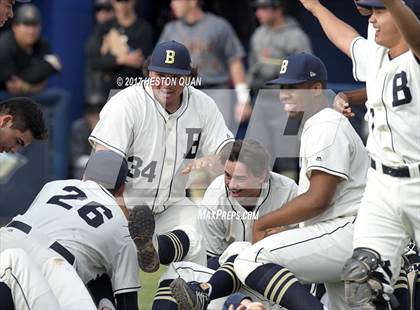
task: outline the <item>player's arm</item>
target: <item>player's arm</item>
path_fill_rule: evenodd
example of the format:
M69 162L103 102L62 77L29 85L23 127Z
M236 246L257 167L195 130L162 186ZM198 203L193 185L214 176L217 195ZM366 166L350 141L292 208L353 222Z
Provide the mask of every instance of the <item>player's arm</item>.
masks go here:
M235 58L229 62L229 69L231 78L234 85L237 97L237 103L235 109L235 121L245 121L249 119L251 115L252 111L252 107L250 103L250 93L249 88L246 82L246 78L245 71L241 58Z
M356 115L352 112L351 105L359 105L364 104L367 100L367 93L366 88L361 88L363 89L358 89L339 92L334 99L334 109L340 113L347 117L353 117Z
M319 21L325 33L331 42L344 53L351 58L351 43L356 37L360 36L356 30L346 23L339 19L333 14L317 0L300 0L304 7L314 15Z
M329 207L336 190L337 185L342 181L342 178L327 173L323 171L313 170L310 179L310 185L308 191L300 195L288 202L282 207L270 213L265 215L256 221L253 227L253 242L257 242L264 237L267 229L280 226L284 226L296 224L310 219L322 213Z
M400 0L382 0L384 4L389 11L393 17L397 26L401 32L405 39L412 52L416 55L417 59L420 59L420 21L412 11Z

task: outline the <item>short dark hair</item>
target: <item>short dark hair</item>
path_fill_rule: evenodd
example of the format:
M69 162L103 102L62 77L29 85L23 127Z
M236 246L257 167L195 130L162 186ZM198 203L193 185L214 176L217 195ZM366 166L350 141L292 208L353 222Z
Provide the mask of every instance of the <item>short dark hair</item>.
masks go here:
M270 170L270 157L265 149L258 141L251 139L245 139L243 140L237 140L229 145L222 149L220 156L223 163L224 163L228 160L234 162L238 161L242 163L251 171L253 175L260 176L267 172L267 178Z
M16 97L0 102L0 115L8 115L8 114L13 116L13 123L12 127L19 130L23 132L28 130L33 134L34 139L39 140L44 140L48 138L48 130L47 130L42 111L39 104L38 104L33 100L29 98L25 97Z

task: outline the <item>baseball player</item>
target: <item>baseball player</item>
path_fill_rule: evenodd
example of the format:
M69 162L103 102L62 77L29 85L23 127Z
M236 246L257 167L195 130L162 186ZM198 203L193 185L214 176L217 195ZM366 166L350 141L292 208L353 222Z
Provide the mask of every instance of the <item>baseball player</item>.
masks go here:
M200 223L208 258L208 267L216 269L219 256L223 253L230 244L236 241L252 241L252 226L256 219L280 207L297 195L297 187L294 180L270 171L270 159L265 149L256 140L239 140L234 142L233 147L222 154L222 160L225 164L224 175L217 177L207 190L200 204Z
M13 310L17 309L26 310L35 309L56 310L61 308L47 281L42 274L38 267L31 261L26 252L21 249L15 248L13 249L8 249L0 253L0 302L3 310Z
M410 238L420 244L420 214L418 208L420 197L420 134L417 127L420 120L420 90L418 81L420 76L420 44L418 38L420 31L420 9L418 1L384 0L359 0L358 5L372 9L372 14L369 20L375 30L375 44L363 38L352 28L338 19L316 0L301 0L304 6L317 17L330 40L342 51L353 59L353 74L358 81L366 81L368 100L366 104L369 124L369 134L367 145L371 160L366 189L359 212L355 228L353 256L346 264L343 270L343 277L346 281L347 300L350 305L370 307L379 302L388 301L392 292L391 286L399 275L401 255ZM361 278L360 273L366 275Z
M288 202L284 206L261 217L253 225L253 239L255 244L247 247L235 258L228 258L234 266L234 272L243 284L258 292L266 298L290 310L297 309L324 309L322 303L316 298L300 283L324 283L327 290L330 305L332 309L347 309L344 299L344 284L340 279L341 269L352 249L353 225L365 183L365 177L368 166L368 158L362 142L346 118L334 110L326 108L327 100L324 91L327 78L327 73L324 65L320 59L310 54L302 53L292 55L285 59L278 78L269 83L281 85L280 98L289 117L300 118L303 124L300 155L301 159L301 166L298 196ZM202 309L205 298L198 296L214 294L213 289L218 290L219 282L209 288L198 288L191 285L177 285L193 296L192 290L198 298L191 298L196 309ZM301 227L278 233L264 238L267 229L301 223Z
M117 309L137 309L138 271L137 257L134 243L129 236L127 220L114 198L122 194L128 169L126 161L119 155L111 151L102 151L93 154L86 167L83 181L75 180L54 181L46 184L40 192L26 213L15 217L5 228L6 240L9 245L13 241L32 255L36 255L39 247L48 247L59 254L75 269L82 280L79 284L85 288L83 284L104 274L109 274L117 303ZM62 274L55 275L55 267L50 265L51 270L44 270L49 273L47 278L51 286L56 284L51 281ZM63 292L59 290L53 291L61 302ZM71 294L75 294L78 286L71 288ZM57 282L70 281L63 277ZM87 309L80 306L76 309ZM33 242L29 246L26 242Z
M129 223L130 232L137 246L140 267L145 271L152 272L159 268L159 263L168 264L173 261L188 260L205 265L206 261L197 220L197 206L186 198L185 192L188 173L193 169L210 166L220 165L217 153L229 142L233 140L233 135L227 128L221 114L212 99L186 82L191 76L192 72L190 55L185 46L175 41L157 44L147 65L149 79L138 85L126 88L111 98L100 113L100 119L89 139L96 150L109 149L127 158L129 165L128 181L124 193L124 199L128 208L138 205L148 205L155 216L151 216L144 209L138 210L132 209ZM157 236L152 234L155 226ZM153 247L152 236L157 249Z
M19 149L28 145L34 140L45 140L47 137L47 131L42 112L38 104L35 103L32 99L24 97L16 97L0 102L0 152L15 152Z

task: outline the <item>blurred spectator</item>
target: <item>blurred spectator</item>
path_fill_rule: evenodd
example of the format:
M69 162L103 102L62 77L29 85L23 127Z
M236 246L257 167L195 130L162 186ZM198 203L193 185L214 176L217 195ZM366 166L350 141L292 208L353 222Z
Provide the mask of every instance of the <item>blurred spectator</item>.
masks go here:
M102 24L98 24L88 44L87 49L88 64L92 70L101 72L102 85L102 93L107 98L110 90L116 88L123 88L138 82L138 79L143 76L141 68L144 60L151 53L153 46L153 31L150 25L144 20L137 16L135 9L135 0L111 0L115 15L115 20Z
M58 57L50 52L48 42L41 35L41 16L38 8L31 4L24 4L18 8L16 15L12 22L12 29L3 34L0 38L0 81L0 99L4 99L12 96L21 95L31 96L43 106L53 111L52 120L52 137L53 163L53 177L58 178L65 178L67 170L68 134L69 119L68 114L69 96L65 91L56 89L46 89L47 79L53 74L61 71L61 64Z
M90 50L94 50L97 38L101 36L101 34L97 32L101 31L101 27L105 24L113 20L115 16L112 4L112 0L94 0L94 30L88 39L86 45L86 50L87 56ZM92 97L97 98L100 96L100 101L105 102L108 96L108 92L104 83L105 77L105 73L100 70L93 70L90 62L91 58L88 55L87 59L87 64L85 67L85 97L89 103Z
M266 82L277 77L283 59L293 53L302 52L312 53L311 43L309 38L304 32L296 20L292 17L284 14L284 6L285 0L258 0L253 4L256 8L255 14L258 20L261 25L256 29L251 38L248 76L250 80L251 89L255 95L261 87L262 89Z
M74 121L71 127L70 146L71 178L79 179L83 176L83 172L92 150L90 143L88 141L90 134L99 120L99 113L103 106L104 102L100 97L94 97L92 96L89 102L86 103L85 116Z
M255 101L253 119L249 125L246 137L256 139L266 147L273 159L273 171L289 176L297 181L299 165L298 158L299 145L286 145L280 141L279 134L283 132L285 126L293 126L284 111L279 108L278 93L273 91L260 92L260 89L267 88L266 82L277 77L280 70L283 59L291 54L299 52L312 52L310 40L294 18L285 14L286 0L257 0L253 3L256 9L255 14L260 24L251 37L250 48L248 78L250 82L253 97ZM290 149L295 149L297 157L285 157L285 154L290 153Z
M8 19L13 17L13 6L15 2L14 0L0 0L0 27L3 27L5 23L6 23Z
M234 110L234 118L236 121L247 120L250 116L252 110L249 98L249 91L245 77L245 70L241 59L245 57L245 53L236 34L230 24L224 19L211 13L202 11L200 0L172 0L170 5L175 16L178 20L167 23L159 39L159 43L166 41L174 40L183 43L190 51L193 65L198 67L198 73L202 80L202 87L204 91L211 89L225 89L229 88L230 78L234 85L237 96L237 103ZM226 97L226 93L219 98L213 91L211 95L218 105L224 116L226 121L232 131L232 104L229 104L232 98Z

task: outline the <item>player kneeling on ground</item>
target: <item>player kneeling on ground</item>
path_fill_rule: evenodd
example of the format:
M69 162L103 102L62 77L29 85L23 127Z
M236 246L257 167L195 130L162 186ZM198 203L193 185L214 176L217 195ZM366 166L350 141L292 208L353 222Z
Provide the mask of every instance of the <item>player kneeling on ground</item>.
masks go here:
M93 292L94 301L99 305L101 297L107 297L117 310L128 309L138 310L137 290L139 286L137 256L135 245L129 235L127 219L115 199L123 193L128 169L126 160L113 151L100 151L92 155L86 167L83 180L63 180L50 182L45 185L25 214L17 216L5 227L0 229L2 240L0 247L19 244L32 257L43 261L44 257L38 259L40 249L46 248L65 260L61 265L50 261L48 257L44 259L47 263L40 262L47 273L47 278L60 303L74 299L81 300L85 284L103 275L109 276L114 296L103 296L103 292ZM68 267L68 272L75 269L80 277L79 283L71 282L71 278L61 272ZM91 309L79 305L78 307L61 307L65 309ZM91 297L87 293L87 297L94 307Z

